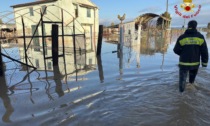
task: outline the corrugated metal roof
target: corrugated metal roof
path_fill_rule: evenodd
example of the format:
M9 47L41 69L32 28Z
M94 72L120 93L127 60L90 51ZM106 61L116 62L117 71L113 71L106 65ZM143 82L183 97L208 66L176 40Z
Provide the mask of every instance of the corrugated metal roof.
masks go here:
M21 7L28 6L40 4L54 2L58 0L44 0L43 1L39 1L27 3L20 4L10 6L14 8Z
M141 21L143 22L147 22L152 19L156 17L160 17L164 19L165 20L170 21L172 20L168 18L161 15L160 15L153 13L146 13L142 15L141 15L135 19L135 22L138 23Z

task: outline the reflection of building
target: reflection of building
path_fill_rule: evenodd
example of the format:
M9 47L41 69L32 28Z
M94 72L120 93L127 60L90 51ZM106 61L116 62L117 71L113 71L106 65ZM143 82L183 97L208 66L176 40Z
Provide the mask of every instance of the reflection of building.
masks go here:
M152 55L155 53L159 52L161 53L165 53L167 50L168 44L170 43L171 39L171 30L157 30L155 33L155 35L149 35L149 31L147 35L143 36L142 35L141 42L141 54Z
M141 36L141 38L140 38L140 34L138 34L137 39L134 39L129 43L131 44L126 43L126 44L124 43L125 48L123 49L123 53L124 55L120 57L121 56L117 56L119 57L120 70L124 67L121 66L127 66L129 67L132 62L132 58L133 60L135 55L136 63L136 67L139 68L140 68L141 64L140 63L141 58L140 55L154 55L158 53L160 53L162 56L162 63L161 67L163 66L165 54L167 52L168 46L171 40L171 30L156 30L152 35L151 32L144 32L148 34L145 34L145 36ZM118 50L118 53L122 52ZM124 64L124 65L121 64L125 63ZM138 40L139 37L140 39Z
M118 43L119 39L119 35L117 34L111 34L104 36L105 40L106 41L112 43Z
M105 41L114 43L118 43L119 35L119 25L115 25L111 24L113 25L106 27L104 27L103 32L103 36L105 39Z
M79 75L83 75L95 69L96 61L95 52L91 51L86 53L84 52L77 52L76 57L76 65L74 65L74 56L72 52L65 51L65 63L63 57L60 57L59 60L59 66L58 66L62 75L67 75L65 74L77 76L76 75L76 73L79 77ZM37 71L53 71L53 63L52 58L47 59L44 61L43 57L39 55L43 55L42 52L38 52L33 48L29 48L27 55L28 55L28 62L31 66L32 65L37 68ZM23 62L25 62L24 55L24 49L23 47L19 47L19 51L22 63ZM50 57L52 54L52 50L48 48L46 51L47 55L45 55ZM45 66L45 61L46 63L46 69Z
M60 35L63 31L65 36L66 35L79 34L84 34L84 32L87 39L86 42L88 48L94 48L96 42L95 41L97 37L99 23L98 16L98 9L96 5L94 4L89 0L70 0L72 1L66 0L41 0L43 1L39 1L28 3L20 4L12 6L14 10L16 24L18 36L22 36L23 34L22 22L21 15L23 18L25 27L26 36L33 36L31 35L40 36L46 36L45 39L46 45L49 45L48 42L52 38L48 37L51 35L51 25L54 21L54 24L58 24L60 29L59 32ZM39 38L35 37L34 39L33 37L33 44L37 46L43 45L41 44L40 43L41 37ZM68 37L70 38L66 38L65 42L70 41L72 41L72 38ZM61 30L61 27L63 27L64 31ZM73 29L74 25L75 27L75 32ZM61 23L59 22L63 22L63 26ZM72 45L71 43L69 44L68 42L68 45ZM39 21L43 20L43 22ZM43 19L42 17L43 14Z
M210 32L207 32L206 37L206 38L210 38Z
M206 29L207 35L206 33L206 38L210 38L210 23L209 22Z

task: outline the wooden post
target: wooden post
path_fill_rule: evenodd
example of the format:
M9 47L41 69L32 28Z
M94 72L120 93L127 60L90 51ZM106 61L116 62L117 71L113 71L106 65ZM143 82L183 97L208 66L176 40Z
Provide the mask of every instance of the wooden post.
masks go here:
M53 66L58 66L58 25L54 24L52 26L52 52Z
M100 25L99 28L98 39L97 52L97 56L101 55L102 39L103 35L103 25Z
M97 61L98 65L99 77L102 84L104 81L103 67L102 65L101 56L99 56L101 55L97 56Z

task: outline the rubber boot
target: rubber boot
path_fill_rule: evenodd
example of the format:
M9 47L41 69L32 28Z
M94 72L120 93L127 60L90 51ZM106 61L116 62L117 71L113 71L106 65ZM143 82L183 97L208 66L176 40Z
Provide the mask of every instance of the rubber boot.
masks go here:
M187 75L187 70L180 70L179 79L179 91L182 92L185 90L186 83Z

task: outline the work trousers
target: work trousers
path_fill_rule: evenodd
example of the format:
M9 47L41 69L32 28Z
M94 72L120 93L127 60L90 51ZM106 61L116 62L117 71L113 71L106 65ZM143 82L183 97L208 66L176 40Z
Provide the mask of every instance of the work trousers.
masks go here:
M198 70L199 69L188 70L180 69L179 72L179 88L180 92L183 92L185 90L185 86L187 82L186 81L188 73L189 73L189 83L192 83L190 84L194 83Z

